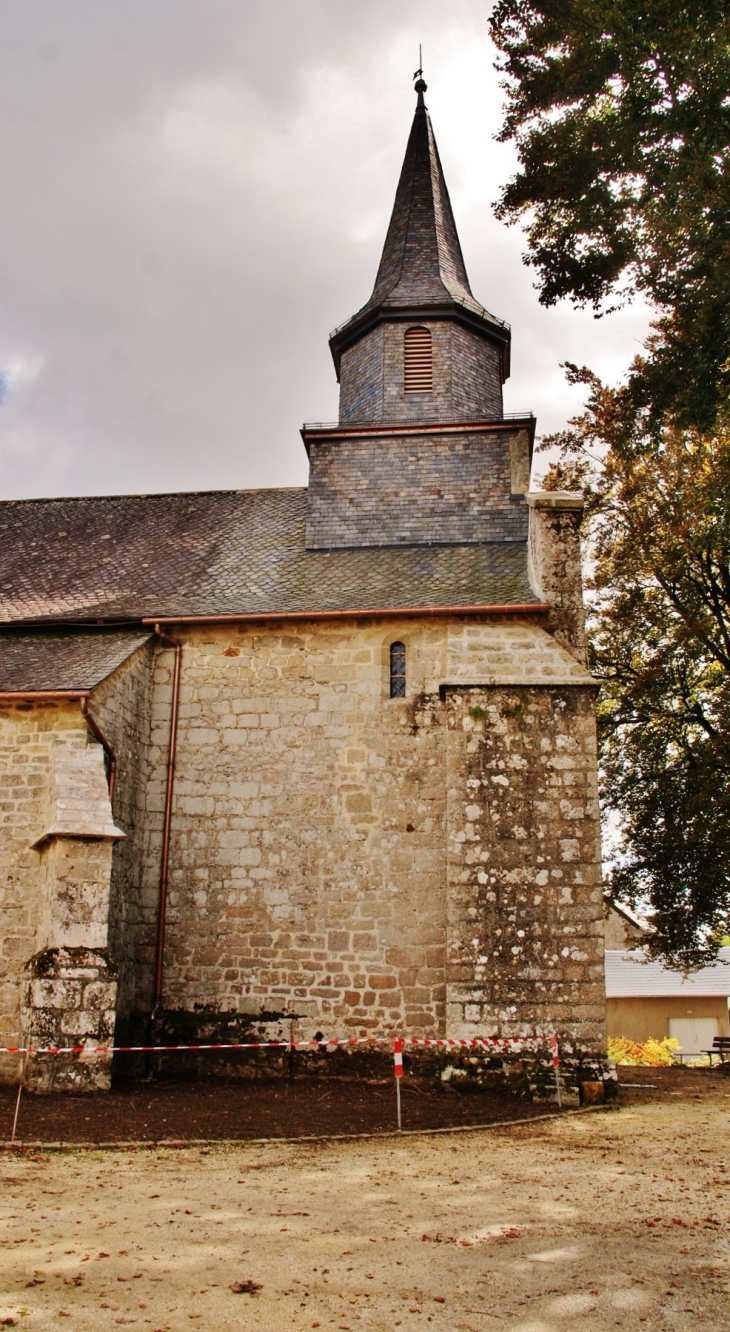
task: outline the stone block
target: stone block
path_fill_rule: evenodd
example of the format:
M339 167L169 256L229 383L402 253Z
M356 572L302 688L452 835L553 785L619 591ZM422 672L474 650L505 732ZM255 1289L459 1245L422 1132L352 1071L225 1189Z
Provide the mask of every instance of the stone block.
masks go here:
M25 1070L25 1083L29 1090L41 1093L53 1091L91 1092L108 1090L111 1079L111 1054L96 1053L96 1047L113 1045L117 978L117 969L107 951L79 948L54 948L44 950L30 959L25 968L22 1015L23 1043L32 1047L89 1046L89 1054L29 1056Z

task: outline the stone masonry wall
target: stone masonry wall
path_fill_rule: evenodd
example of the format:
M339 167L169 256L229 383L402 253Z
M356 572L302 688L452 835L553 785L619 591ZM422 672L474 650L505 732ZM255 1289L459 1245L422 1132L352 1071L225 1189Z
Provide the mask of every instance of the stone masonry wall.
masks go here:
M301 1033L383 1032L401 1027L418 1032L521 1030L560 1025L565 1035L599 1049L603 1008L599 956L603 928L597 845L593 690L583 668L536 625L453 619L449 621L377 620L199 628L185 631L172 843L164 1006L168 1010L301 1016ZM172 651L157 648L147 807L161 809L169 718ZM153 927L159 866L156 813L150 827L141 930ZM389 646L397 638L407 645L407 698L389 699ZM493 681L493 689L467 687L480 678ZM500 680L525 680L503 691Z
M557 642L564 644L582 663L586 661L585 615L583 597L580 532L583 515L584 501L581 495L562 492L527 492L526 499L530 512L528 548L529 552L528 572L535 593L550 604L549 624Z
M602 924L595 812L595 761L591 681L583 666L535 622L454 616L437 620L390 619L197 629L185 633L165 978L165 1008L188 1014L300 1015L300 1033L494 1031L559 1025L566 1039L598 1048L603 1010L599 958ZM2 1043L18 1043L22 994L28 989L25 1029L35 1037L61 1022L79 1032L109 1026L108 999L115 985L114 957L83 944L46 948L38 933L45 881L54 855L64 861L53 882L91 882L90 909L106 872L111 842L73 840L31 849L48 825L48 780L60 753L82 755L90 739L77 704L3 708L0 729L0 770L3 780L0 899ZM93 695L91 711L119 749L119 779L115 818L127 837L114 850L111 938L127 978L118 1005L123 1018L150 1007L171 695L172 652L159 644L144 649ZM407 645L407 698L389 698L389 647L397 638ZM106 1085L108 1069L88 1069L85 1089ZM151 667L151 728L147 747L145 715ZM0 1077L17 1076L16 1059L0 1066ZM59 1073L38 1067L44 1085Z
M152 968L149 940L145 942L145 917L142 896L149 837L149 812L147 808L151 700L154 651L151 641L135 652L106 680L95 689L90 704L90 710L116 751L117 767L113 812L115 822L126 836L114 844L111 878L109 934L109 949L118 967L118 1009L122 1015L139 1006L135 988L144 975L145 967Z
M87 731L78 704L47 704L42 707L26 703L17 705L0 704L0 1044L19 1044L20 1032L23 967L35 951L43 891L42 855L31 845L42 832L47 809L49 784L56 746L78 750L87 745ZM18 1059L0 1056L0 1080L17 1077Z
M497 346L452 320L422 321L411 324L401 321L380 324L342 352L340 368L340 422L344 424L390 424L441 421L499 420L502 415L501 358ZM422 393L404 393L404 336L408 327L427 327L432 335L433 365L433 391Z
M514 1035L558 1031L564 1051L602 1053L605 1049L604 945L593 688L504 688L448 691L448 773L449 799L447 1012L450 1035L465 1036L491 1031Z
M311 442L306 545L311 549L394 545L418 542L526 541L527 534L527 507L522 495L513 493L510 443L515 432L503 430L480 433L432 435L390 435L386 437L355 437Z
M200 630L185 637L172 842L164 1007L168 1008L292 1012L307 1016L312 1028L373 1031L400 1026L433 1031L443 1022L445 925L444 740L438 697L423 697L419 684L436 672L443 634L424 628L415 639L408 624L335 625ZM389 645L398 636L410 646L411 696L404 701L388 698ZM166 737L169 717L168 679L172 653L159 653L152 739ZM151 782L159 786L161 773L152 771Z
M2 1025L0 1043L14 1045L68 1045L109 1043L113 1032L116 1002L116 970L108 954L109 890L113 842L123 834L113 825L101 746L90 740L79 704L57 704L40 701L2 707L0 725L0 773L3 795L0 873L0 926L5 940L2 963ZM107 1055L30 1057L22 1066L26 1086L45 1092L56 1086L75 1091L101 1090L109 1086L111 1057ZM0 1078L14 1081L20 1070L16 1057L0 1058Z

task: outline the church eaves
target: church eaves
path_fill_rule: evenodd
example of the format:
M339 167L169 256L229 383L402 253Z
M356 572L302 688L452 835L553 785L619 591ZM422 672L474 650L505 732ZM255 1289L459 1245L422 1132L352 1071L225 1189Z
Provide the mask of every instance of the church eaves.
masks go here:
M501 345L503 378L509 375L510 326L487 311L472 295L452 208L424 94L427 85L420 79L416 82L417 104L374 288L365 306L332 333L329 343L338 372L341 351L383 318L443 317L457 318Z

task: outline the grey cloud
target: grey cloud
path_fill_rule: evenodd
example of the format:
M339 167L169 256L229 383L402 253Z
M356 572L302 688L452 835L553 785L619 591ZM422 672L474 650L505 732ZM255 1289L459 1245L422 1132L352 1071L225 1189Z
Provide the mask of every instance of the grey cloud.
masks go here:
M372 286L412 113L410 82L419 38L424 41L432 111L475 294L514 326L514 369L507 406L536 409L546 429L560 425L578 400L566 390L559 362L567 356L619 373L634 353L646 325L645 311L628 312L600 324L570 308L542 312L520 260L521 237L496 223L487 207L511 166L509 150L492 143L500 101L485 42L487 6L474 0L371 0L360 6L333 0L23 0L4 0L0 15L2 237L0 260L0 489L7 496L303 484L307 467L297 428L303 420L335 417L337 396L327 334L365 301ZM472 87L459 86L458 53L476 53Z

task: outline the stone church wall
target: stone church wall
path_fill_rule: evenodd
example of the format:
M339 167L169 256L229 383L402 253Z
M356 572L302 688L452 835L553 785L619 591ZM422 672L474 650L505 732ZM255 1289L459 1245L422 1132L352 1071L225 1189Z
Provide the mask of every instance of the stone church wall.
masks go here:
M373 619L180 629L184 641L163 1007L195 1021L218 1015L298 1017L300 1034L410 1031L416 1034L526 1033L555 1028L573 1048L600 1051L603 1042L602 919L596 802L593 686L581 662L534 622L456 617L448 619ZM150 1012L171 695L172 651L150 642L92 694L90 710L117 749L116 833L97 821L95 837L114 836L108 927L111 963L120 962L117 1012L123 1023ZM0 771L3 781L0 899L2 1043L18 1043L25 971L38 950L49 853L32 846L46 826L48 794L60 762L87 766L89 735L77 703L5 707L0 728ZM69 973L67 1015L39 1009L35 1023L85 1023L79 958L58 958ZM102 890L94 859L112 843L82 840L68 847L80 859L75 878ZM397 639L407 646L407 698L389 698L389 647ZM0 1076L15 1077L16 1059L1 1065Z
M570 687L450 689L447 696L448 754L448 902L447 1014L450 1034L463 1037L497 1029L504 1035L557 1028L569 1049L597 1051L605 1044L604 951L593 688Z
M300 1016L300 1033L384 1032L399 1027L417 1033L559 1030L573 1045L599 1052L603 1043L602 918L595 782L593 690L583 667L536 625L388 619L185 630L172 843L164 1009ZM171 651L157 649L148 808L160 810L169 721ZM398 638L407 645L408 698L389 699L389 645ZM149 854L148 903L155 902L159 857Z
M395 1025L434 1029L443 1020L445 924L444 743L438 697L421 697L424 679L437 674L442 634L426 628L415 638L409 624L303 625L292 628L200 629L185 635L172 844L164 1007L299 1013L328 1028L376 1030ZM399 636L408 645L413 697L400 701L388 698L389 643Z

